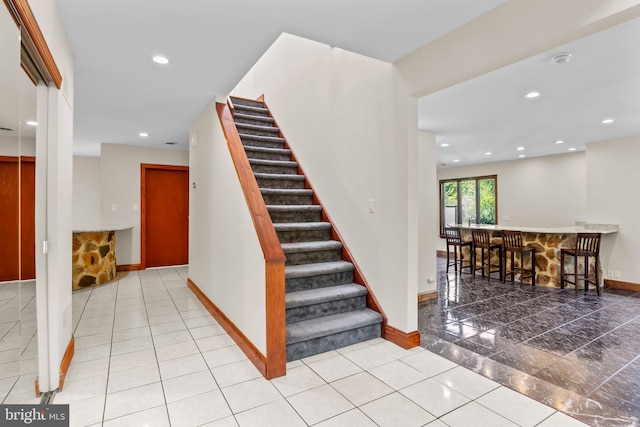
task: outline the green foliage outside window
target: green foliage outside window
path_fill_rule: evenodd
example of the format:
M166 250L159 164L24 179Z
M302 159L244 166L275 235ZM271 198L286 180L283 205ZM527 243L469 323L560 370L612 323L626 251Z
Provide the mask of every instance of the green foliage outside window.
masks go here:
M497 185L497 176L489 176L457 179L440 181L441 198L440 215L441 234L444 233L445 222L449 223L453 222L461 224L496 224L497 220L497 205L496 201Z

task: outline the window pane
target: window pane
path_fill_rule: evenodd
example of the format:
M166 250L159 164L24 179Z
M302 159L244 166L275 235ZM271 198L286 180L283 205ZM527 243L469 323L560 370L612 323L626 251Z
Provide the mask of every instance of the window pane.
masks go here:
M479 180L480 202L480 224L496 224L496 215L495 208L496 210L495 195L495 179L483 179Z
M444 211L444 225L452 225L457 224L458 220L457 221L458 188L457 182L447 182L443 184L444 204L445 202Z
M476 223L476 180L469 180L460 182L461 202L462 223L465 224L472 223Z

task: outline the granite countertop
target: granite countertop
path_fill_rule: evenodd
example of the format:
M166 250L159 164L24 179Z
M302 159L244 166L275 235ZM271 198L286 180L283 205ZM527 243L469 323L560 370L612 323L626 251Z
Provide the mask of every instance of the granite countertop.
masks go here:
M99 226L93 226L75 229L73 229L73 233L92 232L117 231L132 229L134 226L126 225L101 225Z
M604 234L616 233L619 227L615 224L586 224L578 226L556 227L525 227L510 225L504 225L456 224L455 226L465 229L483 229L493 231L493 230L498 231L506 230L521 231L527 233L551 233L564 234L598 232Z

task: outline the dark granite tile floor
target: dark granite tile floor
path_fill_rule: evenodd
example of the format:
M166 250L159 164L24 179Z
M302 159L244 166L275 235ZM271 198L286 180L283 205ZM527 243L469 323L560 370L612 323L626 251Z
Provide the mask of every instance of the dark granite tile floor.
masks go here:
M640 426L640 420L640 308L640 292L606 289L600 298L592 288L586 295L581 289L577 294L573 288L563 289L507 282L503 284L497 280L462 274L446 273L445 259L438 257L438 298L420 303L418 323L424 347L470 369L591 425L598 426Z

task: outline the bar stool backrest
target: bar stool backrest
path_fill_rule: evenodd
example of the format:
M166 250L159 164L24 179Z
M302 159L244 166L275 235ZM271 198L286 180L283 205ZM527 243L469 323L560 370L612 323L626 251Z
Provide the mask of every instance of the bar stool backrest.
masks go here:
M599 254L600 243L601 237L601 233L578 233L576 239L576 246L575 250L577 256L586 255L590 255Z
M473 242L475 246L489 246L491 239L489 234L486 230L482 230L472 229L472 236Z
M502 230L503 245L507 248L521 248L523 245L523 236L521 231L516 231Z
M460 244L461 242L461 233L459 228L457 227L445 227L445 232L447 243L448 244Z

